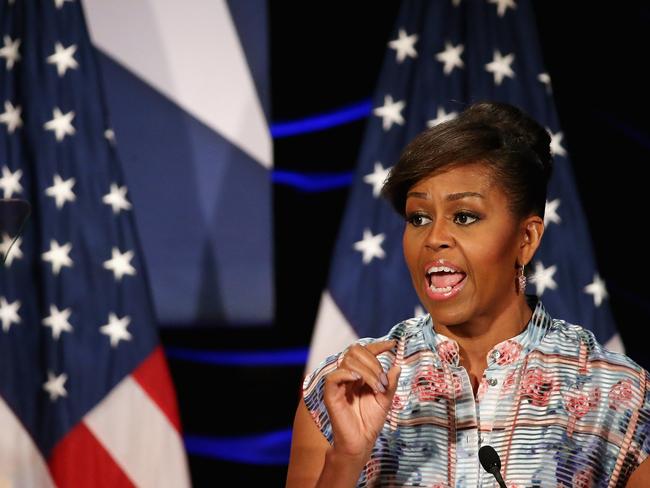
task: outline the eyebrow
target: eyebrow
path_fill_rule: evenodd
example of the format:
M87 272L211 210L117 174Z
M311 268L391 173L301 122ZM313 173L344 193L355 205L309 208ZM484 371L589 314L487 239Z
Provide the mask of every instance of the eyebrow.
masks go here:
M469 197L486 198L482 194L475 192L463 192L459 193L455 193L447 195L446 200L449 201L454 201ZM429 199L428 193L418 192L408 192L406 198L412 197L424 199Z

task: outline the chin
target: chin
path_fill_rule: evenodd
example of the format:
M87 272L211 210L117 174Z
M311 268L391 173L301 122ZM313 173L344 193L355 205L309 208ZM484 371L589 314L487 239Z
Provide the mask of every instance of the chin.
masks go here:
M451 326L464 323L468 321L471 315L467 308L452 304L441 304L437 303L432 308L431 316L434 323L440 323L447 326Z

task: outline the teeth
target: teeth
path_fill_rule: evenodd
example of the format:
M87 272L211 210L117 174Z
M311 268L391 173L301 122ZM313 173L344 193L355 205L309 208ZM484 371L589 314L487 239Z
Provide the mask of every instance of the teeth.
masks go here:
M443 288L438 288L432 285L431 284L430 288L433 292L438 293L447 293L451 291L452 290L452 286L448 286Z
M457 270L444 266L432 266L432 267L428 269L427 274L430 274L436 272L448 272L453 273L457 272Z

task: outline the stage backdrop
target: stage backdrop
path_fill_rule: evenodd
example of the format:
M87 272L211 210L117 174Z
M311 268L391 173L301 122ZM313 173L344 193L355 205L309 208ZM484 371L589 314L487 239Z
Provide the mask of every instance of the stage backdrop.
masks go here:
M157 317L161 325L259 324L270 323L274 314L271 188L272 143L268 128L268 84L266 3L261 0L239 3L222 0L193 0L186 2L83 0L92 40L99 50L105 88L117 149L122 159L152 290Z

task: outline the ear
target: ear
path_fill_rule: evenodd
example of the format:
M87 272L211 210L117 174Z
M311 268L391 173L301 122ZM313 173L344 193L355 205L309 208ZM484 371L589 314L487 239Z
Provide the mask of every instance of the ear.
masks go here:
M520 228L520 244L518 256L518 265L527 264L531 261L541 242L541 239L545 229L543 219L537 215L532 215L522 220Z

